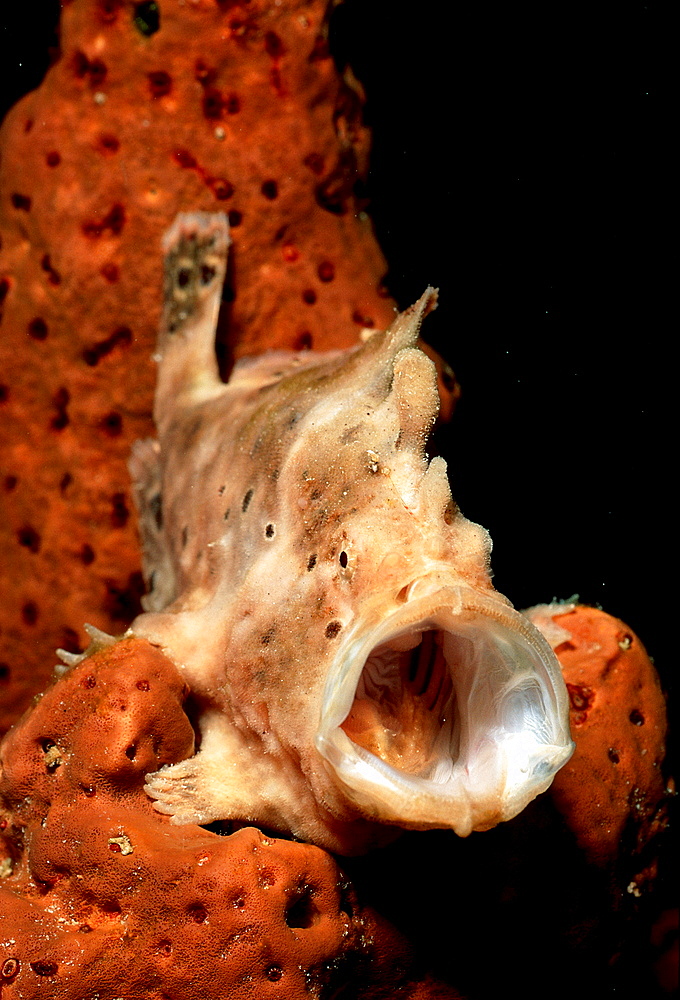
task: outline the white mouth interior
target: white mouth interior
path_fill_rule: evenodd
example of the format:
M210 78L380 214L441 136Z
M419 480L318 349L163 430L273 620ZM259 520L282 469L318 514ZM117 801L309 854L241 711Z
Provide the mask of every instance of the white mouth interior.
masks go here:
M500 616L442 608L422 621L400 625L349 652L349 656L359 654L351 666L344 662L333 697L329 688L317 745L357 803L372 810L378 818L410 826L449 826L464 835L475 829L485 829L514 815L547 786L571 752L564 687L557 662L542 638L516 612L504 609Z

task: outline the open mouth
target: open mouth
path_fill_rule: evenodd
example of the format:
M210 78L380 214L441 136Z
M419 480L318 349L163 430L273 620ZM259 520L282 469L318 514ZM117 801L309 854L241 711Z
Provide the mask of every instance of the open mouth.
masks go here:
M542 638L520 614L493 599L477 598L465 608L459 588L445 604L442 595L397 614L350 645L341 656L333 687L329 678L317 745L354 801L383 821L421 828L438 826L451 827L464 836L474 829L485 829L513 816L546 787L572 752L566 695L558 663Z
M450 769L452 759L458 757L458 747L454 745L460 733L460 724L456 725L456 696L444 649L447 633L432 630L409 632L377 647L368 658L361 674L350 711L340 727L353 743L401 771L416 776L442 780L442 767Z

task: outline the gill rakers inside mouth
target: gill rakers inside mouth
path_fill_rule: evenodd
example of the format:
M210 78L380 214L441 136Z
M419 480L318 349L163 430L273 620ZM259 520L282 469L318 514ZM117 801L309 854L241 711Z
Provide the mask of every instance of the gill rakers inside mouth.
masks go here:
M557 660L540 635L522 616L499 601L465 594L462 588L449 588L449 592L416 602L359 636L345 646L328 677L316 747L331 765L351 800L381 821L417 828L450 827L461 835L488 828L515 815L547 786L574 749L569 734L566 692Z

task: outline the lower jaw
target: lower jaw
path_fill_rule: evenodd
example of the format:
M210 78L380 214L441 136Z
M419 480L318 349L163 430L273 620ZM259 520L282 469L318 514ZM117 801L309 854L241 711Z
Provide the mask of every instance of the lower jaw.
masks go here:
M568 727L568 701L558 662L542 636L525 618L501 601L454 584L414 598L384 618L369 624L358 621L350 631L328 674L316 744L344 794L363 816L409 828L451 828L463 836L511 818L547 787L573 750ZM437 651L431 667L417 665L427 657L416 648L422 636ZM397 652L413 646L412 652Z

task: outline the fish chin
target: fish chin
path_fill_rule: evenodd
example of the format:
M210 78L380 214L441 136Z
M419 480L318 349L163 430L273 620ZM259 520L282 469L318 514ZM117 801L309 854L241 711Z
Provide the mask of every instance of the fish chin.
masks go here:
M546 789L573 751L568 724L568 704L559 666L548 644L526 619L504 603L461 586L449 586L410 600L374 625L357 624L348 635L328 674L316 744L348 798L362 813L383 822L414 828L453 828L460 836L489 828L518 814L534 797Z

